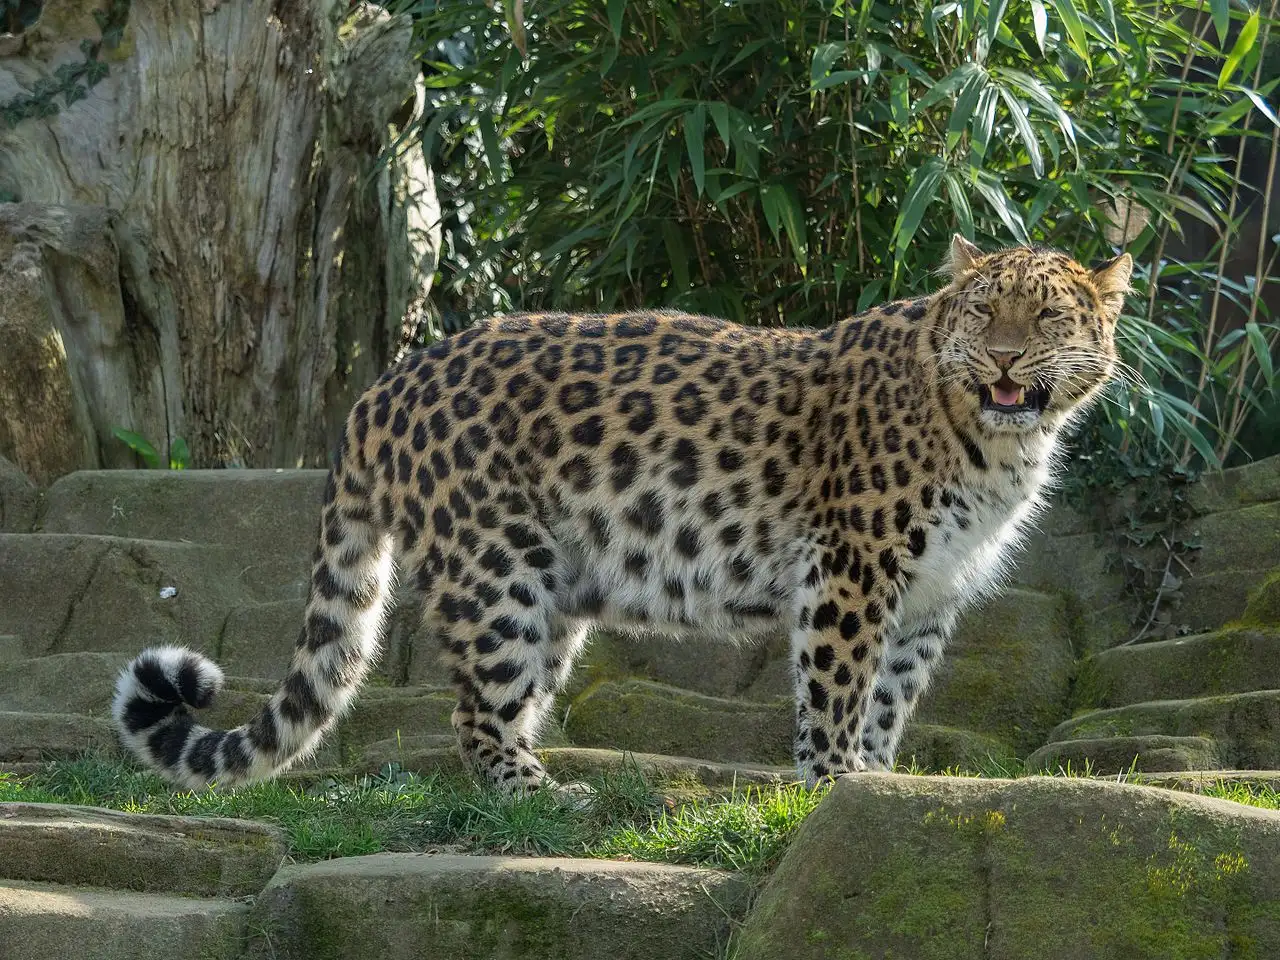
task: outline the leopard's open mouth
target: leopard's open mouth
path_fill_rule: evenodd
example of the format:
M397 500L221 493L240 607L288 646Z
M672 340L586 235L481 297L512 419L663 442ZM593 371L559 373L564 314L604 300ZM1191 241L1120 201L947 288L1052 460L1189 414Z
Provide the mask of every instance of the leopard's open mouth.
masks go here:
M979 384L978 391L982 409L1005 413L1016 413L1026 411L1043 412L1049 403L1050 393L1047 388L1040 386L1027 387L1014 381L1006 374L993 384Z

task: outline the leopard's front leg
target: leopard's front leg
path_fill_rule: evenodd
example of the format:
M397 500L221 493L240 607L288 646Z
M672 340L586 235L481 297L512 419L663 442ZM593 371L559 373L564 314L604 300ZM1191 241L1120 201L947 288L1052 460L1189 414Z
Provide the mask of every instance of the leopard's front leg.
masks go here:
M795 661L797 720L795 754L798 776L811 786L823 778L866 768L860 755L860 731L870 706L873 681L881 663L893 584L888 583L864 596L860 584L840 576L822 583L812 612L805 611L793 636L792 650Z
M906 724L929 685L933 673L941 662L945 646L954 630L958 613L953 609L938 612L909 626L898 625L887 632L884 652L873 684L870 707L859 736L859 756L861 768L874 770L892 770Z

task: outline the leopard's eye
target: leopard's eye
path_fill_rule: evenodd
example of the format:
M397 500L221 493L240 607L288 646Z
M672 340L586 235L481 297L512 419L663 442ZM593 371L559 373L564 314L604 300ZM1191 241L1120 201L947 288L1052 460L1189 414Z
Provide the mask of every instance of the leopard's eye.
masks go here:
M990 316L992 313L992 309L988 304L982 303L976 303L972 305L974 310L981 315L986 316Z
M1059 311L1052 308L1045 308L1038 314L1036 319L1039 321L1045 321L1059 317Z

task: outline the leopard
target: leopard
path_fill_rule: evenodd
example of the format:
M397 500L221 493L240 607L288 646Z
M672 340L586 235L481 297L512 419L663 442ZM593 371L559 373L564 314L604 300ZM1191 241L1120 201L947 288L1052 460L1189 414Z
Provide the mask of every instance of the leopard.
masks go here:
M956 234L938 272L946 285L931 295L888 302L822 328L749 325L669 310L601 314L513 313L484 321L401 357L352 405L326 483L303 621L284 681L247 722L231 730L211 729L196 719L224 684L222 670L202 653L177 645L146 648L118 676L112 714L122 742L142 763L183 788L230 787L274 776L310 754L349 707L378 655L384 616L397 575L421 597L423 633L436 638L457 698L451 719L462 760L482 785L510 795L557 787L538 756L538 735L593 627L731 640L787 636L794 687L795 777L811 786L848 772L893 770L906 723L928 688L963 610L996 592L1061 473L1065 437L1119 371L1116 330L1133 271L1127 252L1091 268L1056 249L1025 244L987 252Z

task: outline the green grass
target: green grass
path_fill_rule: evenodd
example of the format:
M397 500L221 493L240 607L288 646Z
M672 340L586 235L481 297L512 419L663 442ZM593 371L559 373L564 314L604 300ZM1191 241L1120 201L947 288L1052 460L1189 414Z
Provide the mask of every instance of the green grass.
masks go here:
M444 848L461 852L622 858L726 868L760 875L776 862L792 832L825 795L825 788L810 791L798 785L739 789L719 798L697 798L679 802L664 797L636 770L590 776L583 780L595 793L587 805L546 792L517 799L502 798L467 781L444 776L418 776L387 769L382 776L329 779L307 788L278 780L226 792L176 792L157 777L112 760L93 756L55 763L28 777L0 773L0 801L84 804L131 812L244 818L274 823L282 829L294 859L314 860L387 851L415 851Z
M283 830L292 857L305 861L389 851L447 850L476 853L598 857L708 866L764 875L777 862L794 830L826 795L826 787L810 791L798 785L738 788L723 796L676 800L666 796L635 767L583 778L595 795L586 805L547 792L517 799L505 799L457 777L412 775L388 767L381 775L322 780L309 786L275 780L229 792L177 792L152 774L104 757L87 756L80 759L55 762L28 776L0 773L0 801L94 805L127 812L244 818L274 823ZM1223 780L1199 785L1198 793L1253 806L1280 810L1280 793L1269 783ZM959 776L1018 777L1030 774L1016 764L993 763L985 770L947 772ZM1089 776L1089 771L1063 769L1056 776ZM1116 778L1141 782L1140 774Z

